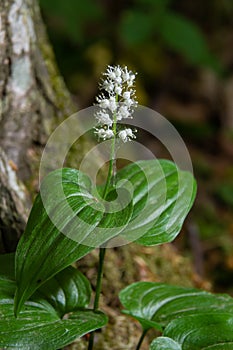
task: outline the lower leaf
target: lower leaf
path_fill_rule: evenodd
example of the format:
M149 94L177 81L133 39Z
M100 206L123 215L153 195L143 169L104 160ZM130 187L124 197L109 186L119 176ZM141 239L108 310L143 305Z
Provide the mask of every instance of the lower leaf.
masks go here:
M172 320L190 315L198 315L212 314L212 317L220 312L233 312L233 298L227 295L221 294L213 294L202 290L151 282L137 282L127 287L120 292L120 300L126 309L123 312L130 315L139 321L144 329L153 328L160 330L170 323Z
M70 266L59 273L40 288L22 308L22 311L16 319L13 312L14 302L14 296L16 285L14 278L14 254L8 254L6 255L0 255L0 348L30 350L54 350L59 349L69 344L78 338L103 326L107 323L107 318L103 313L95 312L84 308L89 304L91 295L91 290L89 281L77 270Z
M69 344L78 338L103 326L107 323L107 318L103 313L90 311L89 310L73 312L68 319L60 319L55 312L48 311L48 309L43 307L39 304L27 302L23 308L18 318L15 318L13 312L13 302L11 303L0 304L0 311L1 315L0 322L0 348L31 350L54 350L59 349Z
M169 323L164 332L164 335L173 339L178 343L179 343L183 350L233 350L233 315L229 313L222 313L220 312L215 314L195 315L187 316L182 318L178 318Z
M182 350L181 346L176 342L170 338L166 337L159 337L155 339L154 339L150 346L150 350Z

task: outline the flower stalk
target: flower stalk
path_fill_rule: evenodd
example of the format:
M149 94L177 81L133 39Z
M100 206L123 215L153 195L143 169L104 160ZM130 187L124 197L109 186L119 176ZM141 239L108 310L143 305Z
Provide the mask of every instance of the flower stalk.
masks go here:
M106 199L112 180L113 181L115 173L116 153L116 144L118 139L124 142L130 141L136 137L132 129L123 127L118 123L124 119L132 118L132 114L137 104L135 97L135 91L134 87L135 74L129 71L127 67L122 68L119 66L108 66L107 71L103 74L104 78L100 84L100 89L105 92L96 97L99 109L95 114L97 124L94 129L99 140L103 140L112 139L111 145L110 158L108 173L103 195L103 199ZM96 287L96 291L94 303L94 311L98 311L99 307L99 301L101 290L105 253L107 248L100 248L99 255L99 262ZM88 350L92 350L94 343L94 331L90 336Z

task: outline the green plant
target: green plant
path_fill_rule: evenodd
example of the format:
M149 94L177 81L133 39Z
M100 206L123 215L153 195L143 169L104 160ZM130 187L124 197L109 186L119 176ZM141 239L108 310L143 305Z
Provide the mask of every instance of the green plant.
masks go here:
M154 340L151 346L151 350L172 349L182 350L191 349L209 349L231 349L233 337L232 333L233 327L233 318L232 314L233 310L233 299L227 295L215 295L202 290L177 286L173 286L160 283L144 282L139 282L126 287L120 294L120 299L125 308L123 312L137 319L141 324L143 330L141 341L149 329L154 328L162 332L163 336Z
M79 96L81 106L87 106L93 98L93 90L89 87L95 83L98 75L106 64L117 61L122 62L127 62L134 67L140 67L141 75L140 89L145 89L143 95L139 92L140 101L145 101L144 93L149 100L154 99L153 93L157 91L164 82L164 78L172 66L174 59L186 69L194 71L194 77L198 67L205 67L221 75L226 74L227 69L219 57L218 42L219 27L209 29L206 34L206 23L201 23L196 15L187 16L180 8L188 6L184 0L180 4L175 1L159 0L136 0L116 2L87 0L83 1L70 0L66 3L62 0L39 0L44 15L47 28L55 51L59 66L71 91ZM217 12L219 20L221 18L224 5L217 10L218 2L212 2L202 7L200 1L191 6L194 10L201 7L202 11L207 17L214 18Z
M105 185L95 187L87 175L76 169L63 168L51 172L43 181L38 195L33 205L25 231L18 245L15 257L11 255L0 256L0 347L23 349L58 349L70 343L76 338L92 331L89 342L89 350L93 349L94 331L106 324L107 318L99 309L99 300L106 247L115 239L119 238L149 246L172 241L178 234L195 198L196 188L195 181L191 173L179 169L173 162L165 160L147 160L137 161L116 172L116 150L119 142L126 142L135 138L135 131L119 122L131 116L137 105L133 86L135 75L126 68L109 67L100 86L106 92L97 97L99 108L95 114L97 121L95 132L99 138L110 141L110 158L108 175ZM225 296L215 296L207 292L159 284L141 282L130 286L120 293L120 298L128 313L140 321L143 329L137 348L139 348L148 329L154 327L163 332L164 337L160 337L153 342L151 349L161 349L160 343L169 348L169 344L178 349L193 349L194 338L188 336L188 343L182 344L182 338L192 332L202 339L201 346L210 338L205 331L203 337L199 336L202 327L209 317L216 322L222 341L231 341L231 334L227 333L232 329L231 316L233 305L232 298ZM94 305L92 309L88 308L91 294L90 284L82 274L69 265L86 255L96 247L100 247L98 272Z
M167 48L181 55L191 64L210 67L216 70L221 70L221 64L210 50L204 35L198 25L172 9L172 0L134 0L130 5L126 4L120 4L117 9L118 15L113 21L109 21L109 17L114 16L110 11L112 6L107 6L91 0L80 2L72 0L67 3L61 0L40 0L40 4L45 13L51 19L48 24L53 23L57 30L57 34L68 38L72 41L83 45L95 41L102 41L104 36L107 40L110 34L110 45L112 39L117 37L122 42L131 47L139 47L146 42L153 46L155 38L157 43L163 48ZM106 22L107 24L108 33L106 33Z
M106 324L107 318L103 313L97 312L87 309L91 295L91 289L90 284L86 278L76 269L70 266L59 273L47 282L26 302L22 308L18 319L14 315L14 296L16 288L14 265L14 254L8 254L0 256L0 346L6 348L15 349L58 349L72 342L77 338Z

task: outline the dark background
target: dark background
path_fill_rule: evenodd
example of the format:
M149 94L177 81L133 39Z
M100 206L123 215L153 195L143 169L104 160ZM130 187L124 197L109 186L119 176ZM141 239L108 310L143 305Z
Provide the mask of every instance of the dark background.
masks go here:
M178 1L170 0L96 0L40 0L42 12L55 53L60 70L79 107L84 108L93 104L100 76L108 64L122 64L137 72L137 94L139 103L154 109L163 115L174 124L184 140L190 152L198 185L198 194L196 202L185 228L175 243L181 253L192 256L195 268L202 277L210 280L215 291L225 291L233 294L233 116L233 0L212 0L202 1L182 0ZM145 143L152 148L156 141L147 137ZM155 156L163 156L162 152Z

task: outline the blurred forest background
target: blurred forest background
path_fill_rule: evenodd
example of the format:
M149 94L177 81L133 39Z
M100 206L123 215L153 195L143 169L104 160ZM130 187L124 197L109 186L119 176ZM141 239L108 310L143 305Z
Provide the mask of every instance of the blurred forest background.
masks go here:
M128 65L130 69L137 71L137 95L140 104L147 106L159 112L173 123L183 138L190 152L198 185L198 196L194 207L183 232L174 243L182 254L192 256L196 271L204 278L210 280L215 291L224 291L233 294L233 107L233 0L195 0L109 0L40 0L42 12L61 72L80 109L93 105L100 76L108 64L117 64ZM154 151L157 157L162 157L163 153L153 139L146 137L144 143Z

